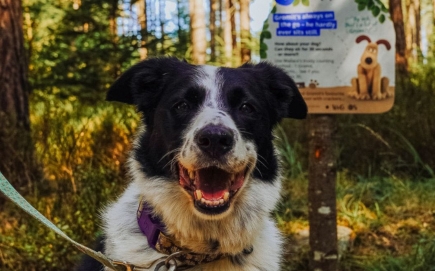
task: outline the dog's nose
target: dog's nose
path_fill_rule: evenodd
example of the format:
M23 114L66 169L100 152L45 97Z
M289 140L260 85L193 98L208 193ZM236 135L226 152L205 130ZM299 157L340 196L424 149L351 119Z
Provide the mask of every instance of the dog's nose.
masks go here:
M367 57L365 60L366 65L367 64L371 64L373 61L371 57Z
M214 125L208 125L202 129L196 134L195 139L196 144L208 155L213 158L218 158L222 156L228 152L232 148L234 144L234 134L231 129L225 127Z

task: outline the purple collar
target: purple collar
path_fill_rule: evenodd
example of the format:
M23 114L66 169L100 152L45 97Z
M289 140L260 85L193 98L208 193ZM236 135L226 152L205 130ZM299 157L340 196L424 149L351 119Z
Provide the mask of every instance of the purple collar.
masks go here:
M151 248L156 249L156 245L160 234L160 232L164 232L165 226L162 222L161 219L153 214L153 209L146 201L142 200L139 205L137 213L137 218L138 224L143 234L147 237L148 243Z
M154 214L151 206L145 201L141 199L137 213L137 219L139 227L147 239L149 246L160 253L170 255L169 257L173 257L178 261L182 263L182 265L193 266L200 264L207 263L221 259L225 257L233 256L235 255L224 254L220 253L204 254L191 252L175 244L169 237L165 235L165 226L159 217ZM252 253L254 247L245 248L240 254L245 255Z

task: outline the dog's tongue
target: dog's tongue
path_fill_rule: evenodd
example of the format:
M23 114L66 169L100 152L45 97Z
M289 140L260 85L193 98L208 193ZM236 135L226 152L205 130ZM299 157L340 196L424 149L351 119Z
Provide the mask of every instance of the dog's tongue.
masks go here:
M209 167L211 168L206 168L198 170L195 179L195 185L197 189L201 190L203 197L208 200L217 200L223 198L224 194L229 191L230 184L231 180L231 174L225 171L215 167Z

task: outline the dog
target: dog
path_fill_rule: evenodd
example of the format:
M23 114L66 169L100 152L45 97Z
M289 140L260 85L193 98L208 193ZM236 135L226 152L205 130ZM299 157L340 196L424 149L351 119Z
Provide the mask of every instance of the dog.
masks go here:
M128 162L128 168L131 182L119 198L108 206L102 214L104 229L103 251L108 258L129 263L131 270L166 270L159 259L169 259L183 270L221 271L226 270L279 270L282 248L282 238L270 215L280 197L281 178L279 160L273 144L273 127L283 118L304 119L307 114L307 107L293 80L281 69L268 63L245 64L238 68L231 68L193 65L175 58L166 57L148 59L130 68L111 86L107 94L107 100L135 105L142 116L143 127L136 136Z
M357 99L366 100L370 99L379 100L393 96L388 90L389 80L387 77L381 77L381 66L378 62L378 45L385 45L386 49L390 51L391 46L388 41L383 39L379 40L375 43L372 43L370 38L365 35L357 36L356 43L359 43L365 40L369 42L360 58L360 63L358 64L357 71L358 77L351 80L352 90L349 94L349 96Z

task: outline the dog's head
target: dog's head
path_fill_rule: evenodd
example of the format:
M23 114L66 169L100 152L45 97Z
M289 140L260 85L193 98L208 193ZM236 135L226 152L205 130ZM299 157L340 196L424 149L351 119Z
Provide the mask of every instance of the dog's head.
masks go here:
M386 40L382 40L384 39L379 40L375 43L372 43L370 38L366 35L362 35L358 37L357 36L356 43L359 43L363 41L368 41L368 45L366 47L362 55L361 56L360 63L363 68L367 70L372 69L378 65L378 49L379 51L378 45L383 44L388 49L386 50L390 50L391 46L389 42Z
M231 211L233 203L249 181L255 179L264 182L273 182L278 174L278 165L272 144L272 128L283 118L305 118L307 111L306 105L292 79L283 70L266 63L261 63L256 65L246 64L238 68L220 68L208 66L197 66L172 58L156 58L141 62L128 70L113 84L107 95L107 100L134 104L143 115L143 120L146 130L138 139L138 143L134 150L134 159L139 162L145 175L149 177L161 177L177 186L189 200L195 213L203 217L220 217Z

